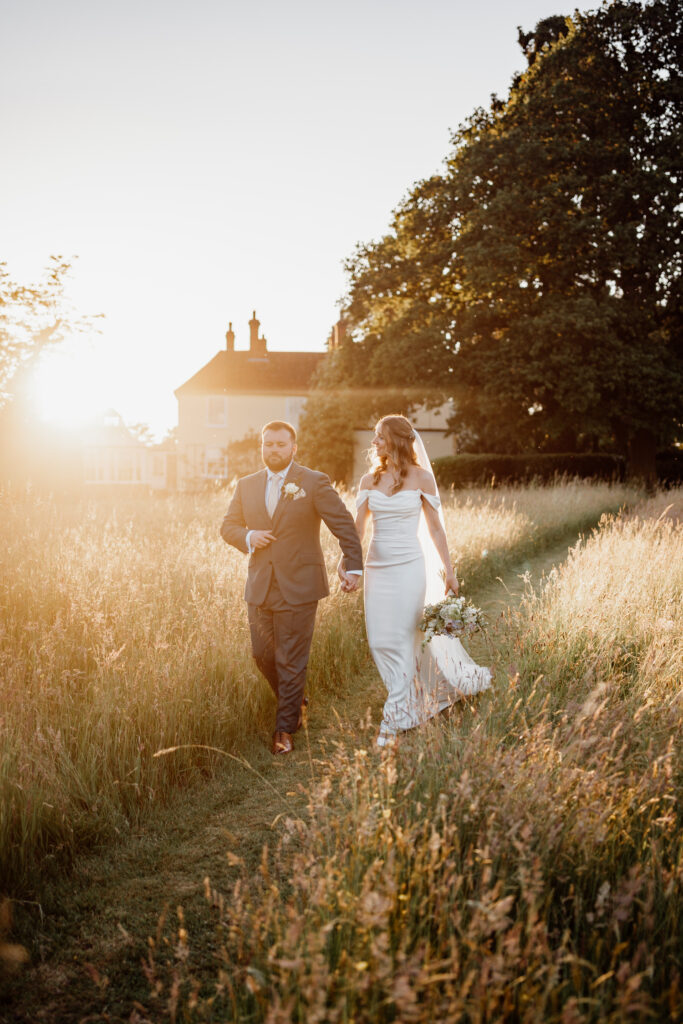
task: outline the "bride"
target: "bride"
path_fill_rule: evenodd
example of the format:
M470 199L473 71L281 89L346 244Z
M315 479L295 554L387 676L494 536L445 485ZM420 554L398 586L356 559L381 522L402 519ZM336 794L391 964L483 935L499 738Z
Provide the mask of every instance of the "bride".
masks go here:
M383 747L400 733L432 718L463 695L474 694L491 686L491 670L476 664L456 637L434 637L423 651L419 624L425 603L436 603L450 591L458 594L458 581L451 563L435 477L421 439L405 416L389 415L378 421L372 443L375 450L372 470L361 479L357 500L356 527L362 542L368 521L372 520L372 536L366 562L364 583L366 628L371 653L388 693L377 743ZM344 585L346 576L343 558L337 569Z

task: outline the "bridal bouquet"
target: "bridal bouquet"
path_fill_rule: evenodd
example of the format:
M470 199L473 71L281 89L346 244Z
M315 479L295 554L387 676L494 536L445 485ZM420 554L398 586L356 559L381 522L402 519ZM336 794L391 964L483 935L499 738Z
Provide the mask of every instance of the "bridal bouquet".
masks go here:
M422 644L423 649L434 636L446 635L458 637L469 635L478 629L484 629L485 621L482 611L464 597L457 597L452 594L437 604L427 605L424 609L423 615L418 628L425 634Z

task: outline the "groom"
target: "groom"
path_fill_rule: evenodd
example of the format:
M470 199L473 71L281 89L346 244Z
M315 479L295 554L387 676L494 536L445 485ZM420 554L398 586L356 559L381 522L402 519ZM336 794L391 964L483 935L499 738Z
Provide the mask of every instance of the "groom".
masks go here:
M283 421L272 421L262 428L262 458L266 469L240 479L221 528L221 536L229 544L250 555L245 593L254 660L273 690L277 700L277 715L271 750L273 754L289 754L293 748L292 736L302 724L305 678L318 600L330 594L319 534L322 519L339 541L346 563L345 591L356 590L362 573L362 550L352 517L324 474L296 464L293 460L297 448L295 427Z

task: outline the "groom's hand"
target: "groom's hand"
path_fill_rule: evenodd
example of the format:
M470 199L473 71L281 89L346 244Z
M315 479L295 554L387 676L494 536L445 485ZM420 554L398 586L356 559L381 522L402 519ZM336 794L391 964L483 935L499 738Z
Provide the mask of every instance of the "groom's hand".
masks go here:
M361 580L360 576L356 574L345 574L345 577L342 581L341 588L343 592L348 593L355 591L359 588Z
M252 549L261 549L267 547L269 544L277 539L271 530L255 530L251 532L250 541Z

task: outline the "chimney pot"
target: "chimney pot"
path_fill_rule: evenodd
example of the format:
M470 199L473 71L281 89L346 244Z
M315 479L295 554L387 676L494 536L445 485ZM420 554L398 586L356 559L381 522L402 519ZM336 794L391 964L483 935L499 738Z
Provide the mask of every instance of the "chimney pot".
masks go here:
M249 322L250 334L250 352L253 357L260 358L264 358L266 354L266 345L265 338L259 338L259 332L260 322L256 317L255 310L253 317Z
M226 349L231 352L234 352L235 334L232 328L232 322L229 322L229 326L225 336L226 338Z

